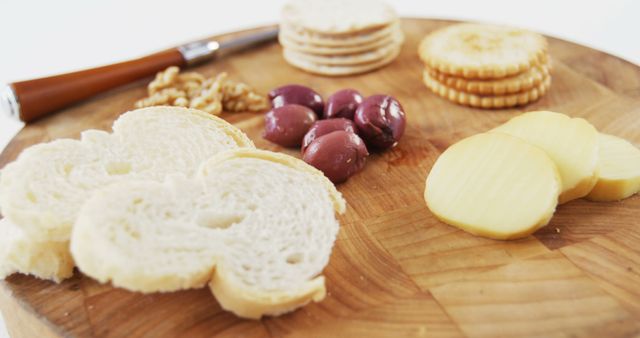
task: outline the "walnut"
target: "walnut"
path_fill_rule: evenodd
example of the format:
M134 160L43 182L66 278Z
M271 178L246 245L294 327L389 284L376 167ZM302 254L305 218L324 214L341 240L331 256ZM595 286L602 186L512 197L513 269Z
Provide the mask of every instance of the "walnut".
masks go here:
M230 80L227 73L223 72L214 77L206 78L201 74L193 72L180 73L179 67L170 67L156 75L155 79L148 85L148 97L134 103L137 108L160 105L167 105L196 108L214 115L219 115L223 110L230 112L250 111L254 112L268 109L269 104L266 97L257 93L247 84Z
M229 80L225 82L223 91L224 95L223 100L224 109L231 112L244 111L258 111L267 109L269 105L266 97L255 93L251 87L244 83L240 83Z
M179 67L169 67L164 71L157 73L155 78L148 86L148 91L150 95L155 94L165 89L175 86L176 81L179 71Z
M173 88L166 88L152 94L148 97L138 101L134 104L137 108L153 106L164 105L182 106L185 107L185 102L188 102L186 93L184 91Z

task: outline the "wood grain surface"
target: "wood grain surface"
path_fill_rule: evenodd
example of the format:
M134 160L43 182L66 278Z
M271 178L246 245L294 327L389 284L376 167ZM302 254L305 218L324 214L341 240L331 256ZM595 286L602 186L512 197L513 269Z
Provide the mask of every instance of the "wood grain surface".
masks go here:
M640 335L640 196L614 203L597 203L579 200L560 206L551 223L528 238L507 242L478 238L437 221L427 209L422 197L425 178L440 152L463 137L488 130L522 111L546 109L586 118L599 129L640 144L640 67L601 52L549 37L551 55L554 63L553 84L543 99L527 106L508 110L478 110L455 105L432 94L421 82L422 66L416 52L418 41L427 33L452 22L405 18L401 24L407 38L399 58L379 71L353 77L329 78L306 74L286 64L276 43L224 58L195 69L209 76L226 70L231 77L248 83L263 92L287 83L307 84L326 96L345 87L356 88L366 95L385 92L398 98L407 112L408 128L398 147L370 157L364 171L338 187L349 203L348 212L340 218L341 230L329 264L325 270L328 292L324 302L309 305L293 313L260 321L242 320L222 310L207 289L144 295L102 285L79 273L60 285L17 274L0 283L0 304L13 337L275 337L488 337L511 336L577 337L631 337ZM28 145L63 137L76 137L86 128L109 129L112 121L145 94L145 80L91 99L29 125L17 135L0 156L0 166L10 162ZM238 113L221 116L246 131L258 147L298 155L298 150L285 150L262 139L263 114Z

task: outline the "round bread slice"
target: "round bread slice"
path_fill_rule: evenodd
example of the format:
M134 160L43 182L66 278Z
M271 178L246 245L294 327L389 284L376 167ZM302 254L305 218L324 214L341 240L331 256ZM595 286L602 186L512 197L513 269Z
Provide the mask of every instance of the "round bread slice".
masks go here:
M514 239L527 236L548 223L554 213L561 187L560 177L553 161L540 149L516 137L497 133L485 133L472 136L449 147L437 160L427 177L424 197L428 207L435 216L444 222L476 235L497 239Z
M370 44L378 40L383 39L401 30L399 22L395 22L387 26L351 35L338 35L340 36L320 34L299 29L293 26L285 24L281 24L280 29L280 34L292 41L302 45L311 45L319 47L335 47L339 48Z
M389 25L397 20L397 16L393 8L384 2L377 0L352 0L348 1L334 0L295 0L287 2L281 11L281 20L285 23L306 30L322 34L342 35L343 34L350 35L355 33Z
M131 179L162 180L167 174L180 173L187 176L193 175L200 164L213 155L225 150L241 147L253 147L252 142L239 130L221 119L197 110L174 107L153 107L135 110L124 114L114 123L113 133L95 130L89 130L82 133L80 140L62 139L33 146L23 151L16 160L3 168L0 178L0 203L3 215L13 224L27 234L26 238L36 243L67 242L79 209L95 190L116 182ZM35 269L29 264L17 268L18 272L29 273L43 278L59 280L69 276L60 274L52 278L47 271Z
M71 239L71 252L82 272L102 282L110 281L116 286L143 292L170 291L201 287L207 283L223 308L243 317L258 318L264 315L275 315L290 311L311 301L320 301L325 295L324 279L320 274L328 262L339 227L334 212L344 213L345 203L340 194L322 173L303 162L287 155L251 149L238 149L219 154L204 163L193 179L173 177L163 183L134 181L120 183L96 192L80 211Z
M547 43L544 37L536 33L521 29L503 26L480 24L463 23L449 26L431 33L420 43L418 51L420 57L427 66L442 73L469 79L479 79L500 78L521 73L543 60L547 49Z

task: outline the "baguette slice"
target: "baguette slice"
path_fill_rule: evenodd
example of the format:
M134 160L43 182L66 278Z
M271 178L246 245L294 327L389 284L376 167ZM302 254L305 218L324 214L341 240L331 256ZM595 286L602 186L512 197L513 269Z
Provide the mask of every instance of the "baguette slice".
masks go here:
M4 218L0 222L0 278L4 278L16 272L36 272L40 278L49 279L58 282L73 275L73 270L74 264L68 248L69 243L66 241L62 242L48 241L35 241L29 238L22 229L13 224L8 219Z
M328 262L339 227L333 211L344 212L346 204L338 191L320 172L303 162L287 155L252 149L238 149L219 154L204 163L195 178L171 177L164 183L137 181L119 183L98 191L81 209L71 237L71 251L80 271L102 282L111 281L113 285L140 292L163 292L202 287L208 283L222 307L242 317L259 318L264 315L276 315L290 311L311 301L320 301L325 295L324 279L319 275Z
M89 130L82 133L80 140L62 139L33 146L22 152L16 161L7 165L0 176L0 204L3 215L16 227L22 231L20 242L33 241L29 246L13 244L3 240L13 251L10 256L35 255L44 250L38 243L63 243L69 241L71 230L81 206L95 190L116 182L132 179L162 180L168 174L177 172L191 177L202 162L221 151L241 147L253 147L252 142L240 131L223 120L197 110L173 107L151 107L125 113L116 120L113 126L113 133L95 130ZM73 268L73 262L66 260L64 256L70 256L68 250L57 258L59 262L67 262L68 266L54 274L38 265L28 264L13 264L11 269L2 266L10 262L0 261L0 269L33 274L42 278L60 280L68 276L67 271ZM29 252L19 252L25 248L29 248Z

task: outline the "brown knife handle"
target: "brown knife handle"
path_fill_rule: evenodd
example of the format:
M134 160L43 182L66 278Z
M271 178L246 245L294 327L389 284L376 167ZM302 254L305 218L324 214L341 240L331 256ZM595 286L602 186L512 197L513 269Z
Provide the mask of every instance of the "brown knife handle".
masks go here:
M20 108L20 119L25 122L32 121L54 111L101 92L154 74L171 66L185 66L186 62L178 49L174 48L137 59L91 69L43 78L18 82L11 84Z

